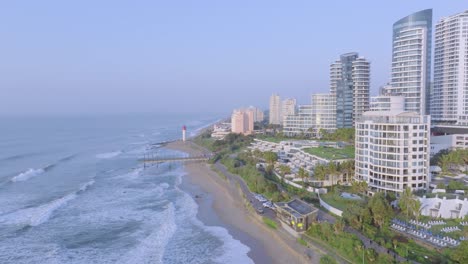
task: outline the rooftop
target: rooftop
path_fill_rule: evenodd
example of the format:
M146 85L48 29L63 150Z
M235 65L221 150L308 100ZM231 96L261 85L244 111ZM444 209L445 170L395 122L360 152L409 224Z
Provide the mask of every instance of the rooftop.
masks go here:
M296 199L295 199L287 203L287 204L289 207L297 212L302 215L306 215L311 213L318 209L300 200Z

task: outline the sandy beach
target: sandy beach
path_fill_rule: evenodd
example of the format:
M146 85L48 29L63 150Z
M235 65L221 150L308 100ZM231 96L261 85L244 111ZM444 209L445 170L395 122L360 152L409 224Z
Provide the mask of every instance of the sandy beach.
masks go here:
M254 212L249 211L245 205L240 191L235 183L225 180L212 170L209 164L203 163L192 163L185 165L186 174L181 187L192 195L197 202L199 206L198 218L207 225L220 226L225 227L234 238L239 240L250 248L249 257L256 263L318 263L320 254L314 254L311 259L306 258L305 249L299 245L293 237L280 230L272 230L264 224ZM178 141L169 144L165 147L194 155L204 152L202 148L190 142L184 142Z

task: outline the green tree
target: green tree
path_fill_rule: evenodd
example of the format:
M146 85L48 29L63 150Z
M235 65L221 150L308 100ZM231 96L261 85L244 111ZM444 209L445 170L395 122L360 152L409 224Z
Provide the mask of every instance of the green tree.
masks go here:
M278 157L276 153L270 151L263 153L263 156L265 160L268 164L272 165L277 161Z
M391 218L393 212L390 207L385 198L384 193L380 192L372 196L368 203L372 216L375 226L381 228L389 218Z
M405 214L407 218L407 219L415 214L416 201L413 196L411 189L408 186L403 192L400 197L398 204L400 208Z
M298 171L298 177L301 178L304 184L305 187L305 178L306 180L309 176L309 174L304 168L300 167Z
M289 166L282 164L284 165L280 165L279 169L282 176L284 177L286 175L291 173L291 168Z
M462 241L459 246L454 249L450 255L451 259L457 262L458 263L468 263L468 253L467 255L468 249L468 241Z

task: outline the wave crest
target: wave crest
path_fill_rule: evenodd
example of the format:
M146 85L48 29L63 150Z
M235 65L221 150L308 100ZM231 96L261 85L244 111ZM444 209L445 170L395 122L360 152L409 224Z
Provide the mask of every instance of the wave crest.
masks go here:
M35 169L31 168L19 174L11 179L12 182L16 182L25 181L31 178L41 174L45 172L45 170L41 168L42 169Z
M113 158L123 153L121 152L123 151L114 151L116 152L111 152L98 154L97 153L96 158L103 159L108 159Z

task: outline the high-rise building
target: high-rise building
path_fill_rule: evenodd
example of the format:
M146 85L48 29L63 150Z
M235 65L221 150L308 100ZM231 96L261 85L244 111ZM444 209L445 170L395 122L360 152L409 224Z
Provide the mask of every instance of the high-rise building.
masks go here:
M390 111L371 111L364 113L360 120L356 124L355 179L361 181L367 182L371 194L378 191L401 193L407 186L414 190L429 188L430 176L429 169L430 139L430 116L420 114L415 112L397 111L394 110Z
M246 109L247 110L252 110L254 115L253 120L255 122L263 122L264 120L264 114L262 110L256 107L252 106L251 106Z
M334 94L313 94L311 99L312 103L312 111L314 122L314 129L317 131L324 129L328 131L332 131L336 129L336 100Z
M393 24L393 42L391 86L390 91L391 95L405 96L405 109L408 111L414 111L423 114L429 114L430 96L431 62L432 19L432 9L427 9L412 14L399 20Z
M461 125L468 126L468 9L467 11L448 17L443 18L435 25L435 42L434 65L434 78L431 109L431 115L434 123L439 123Z
M357 58L352 64L352 77L354 89L353 100L353 126L357 120L361 117L363 113L369 110L370 92L370 62L362 58Z
M234 133L238 133L246 135L252 134L253 133L254 125L254 111L252 110L234 110L232 115L231 118L231 132Z
M336 128L346 128L353 127L355 118L359 117L363 112L368 111L369 106L370 63L363 58L359 57L357 52L352 52L341 55L340 60L331 64L330 69L330 93L334 95L336 99Z
M370 111L404 111L405 105L405 98L402 96L377 96L371 98L370 107Z
M282 106L281 117L284 119L286 116L291 115L295 115L296 113L296 99L292 98L289 98L282 101Z
M315 120L312 114L312 105L300 105L296 114L294 115L288 115L284 117L283 126L283 131L284 135L291 137L301 135L305 135L310 134L309 129L315 125Z
M269 124L280 125L282 122L282 118L281 113L282 111L280 95L274 94L270 97L269 112Z

